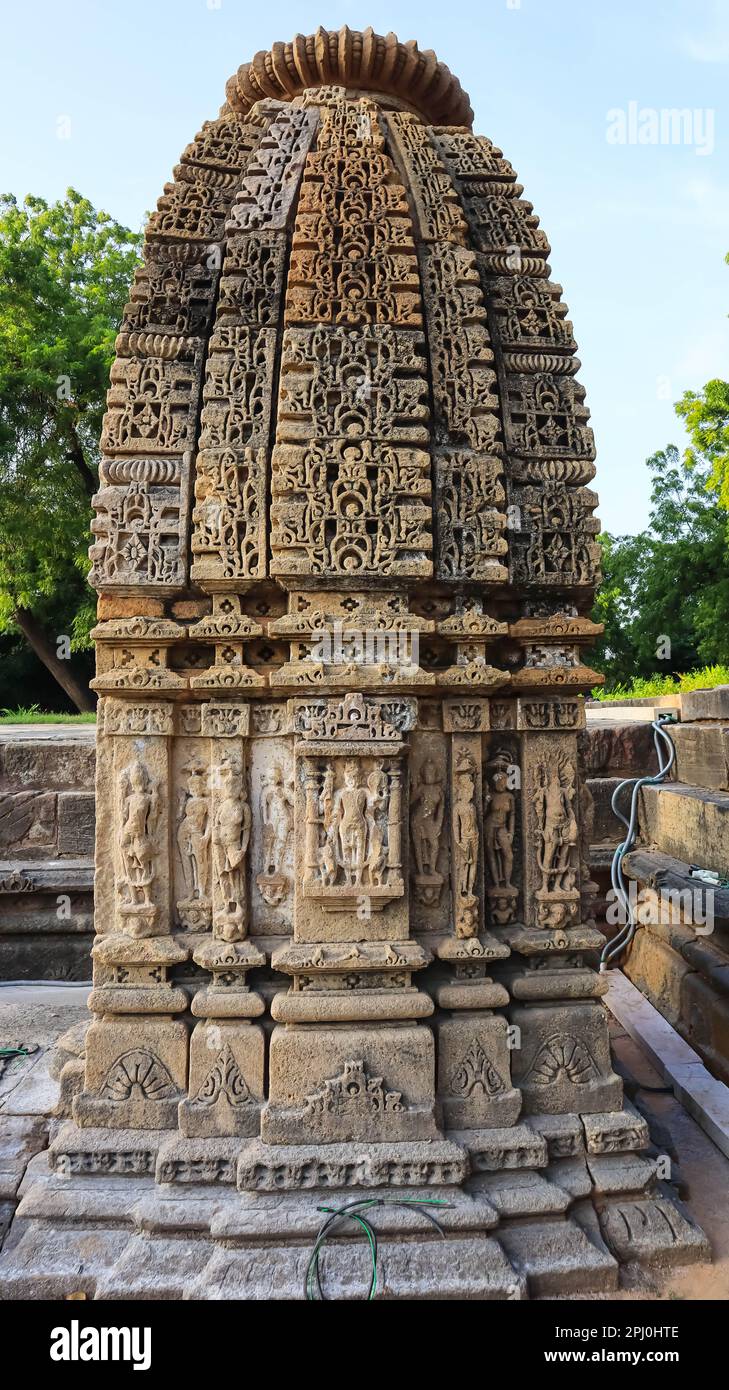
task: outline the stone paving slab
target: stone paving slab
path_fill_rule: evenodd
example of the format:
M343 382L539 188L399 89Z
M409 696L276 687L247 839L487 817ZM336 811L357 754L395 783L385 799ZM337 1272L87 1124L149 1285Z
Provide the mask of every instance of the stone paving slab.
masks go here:
M70 723L44 724L7 723L0 725L0 743L7 741L20 742L30 741L59 743L73 741L93 743L96 735L96 723Z
M696 1052L677 1034L673 1028L633 984L619 970L609 971L609 989L606 999L608 1007L625 1029L648 1055L661 1076L667 1080L682 1103L725 1155L729 1156L729 1088L710 1074Z

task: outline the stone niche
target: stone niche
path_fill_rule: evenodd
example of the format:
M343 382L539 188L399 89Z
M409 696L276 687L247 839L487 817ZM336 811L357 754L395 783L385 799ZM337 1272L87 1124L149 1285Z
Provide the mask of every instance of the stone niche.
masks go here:
M67 1085L69 1117L50 1160L82 1187L87 1172L156 1174L158 1185L177 1185L179 1232L202 1218L185 1185L214 1184L223 1203L214 1231L277 1246L283 1287L298 1295L301 1236L320 1189L438 1189L452 1204L450 1273L410 1245L410 1274L392 1275L402 1295L446 1296L462 1287L481 1297L522 1297L537 1290L542 1218L554 1218L552 1287L609 1288L617 1282L616 1228L643 1229L655 1182L650 1161L619 1162L608 1184L593 1177L586 1154L642 1148L648 1139L611 1066L587 863L589 816L577 759L585 693L599 680L582 655L599 630L588 617L598 576L592 441L567 310L547 264L549 245L507 159L489 140L472 134L469 101L447 68L417 46L346 29L298 39L238 70L221 111L188 145L147 226L145 252L116 345L91 556L99 597L96 940L86 1070ZM682 1258L691 1241L678 1211L673 1222L653 1221L649 1256ZM265 1278L247 1249L246 1296L265 1297ZM216 1297L215 1251L192 1296ZM396 1229L390 1226L383 1257L404 1272ZM417 1213L401 1229L420 1234Z

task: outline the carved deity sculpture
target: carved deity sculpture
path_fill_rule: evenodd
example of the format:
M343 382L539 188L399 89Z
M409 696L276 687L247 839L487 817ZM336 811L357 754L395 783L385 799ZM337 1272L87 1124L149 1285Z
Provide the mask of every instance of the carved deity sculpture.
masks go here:
M292 783L285 781L281 765L275 762L270 772L264 776L261 797L262 849L262 870L257 876L256 881L262 897L269 906L278 906L286 897L290 886L289 879L284 870L284 864L294 824L294 796Z
M445 797L441 778L432 759L426 759L420 771L420 780L412 787L410 799L411 814L410 819L411 834L418 876L433 876L436 872L445 808Z
M381 768L375 768L367 777L367 851L366 858L369 880L373 886L382 886L387 866L387 839L388 829L389 789L387 776Z
M575 882L575 869L573 863L573 852L578 842L578 829L574 806L575 790L575 774L573 764L562 760L554 771L541 764L538 770L538 783L534 796L534 803L541 840L539 863L542 873L544 890L572 890Z
M156 831L160 813L160 802L158 789L142 761L137 758L123 770L120 780L121 804L121 821L119 841L122 872L120 888L125 900L121 910L124 915L141 917L154 911L150 890L155 878L155 863L157 852Z
M541 885L536 894L538 906L538 924L545 927L558 928L576 919L579 903L578 872L578 854L579 832L576 807L577 792L575 766L568 757L560 756L553 767L540 762L536 767L536 784L532 798L538 836L537 863L541 876Z
M265 780L261 800L261 806L263 830L263 853L264 873L273 876L281 872L289 840L293 827L293 811L294 801L292 787L285 782L280 764L275 764L270 774Z
M177 840L187 898L177 904L183 924L191 927L208 926L211 834L210 812L206 773L203 767L193 764L189 769L188 785L180 794L178 803Z
M491 778L492 791L485 797L486 811L484 822L484 838L485 852L491 884L497 888L512 888L513 844L515 824L515 796L508 788L508 777L504 771L495 771Z
M427 906L438 904L444 880L438 866L446 803L443 780L432 758L426 758L420 769L418 779L412 782L410 794L410 829L413 848L414 868L413 880L414 890L420 902Z
M475 800L475 770L470 759L466 757L457 764L455 782L455 798L453 808L454 869L455 877L456 917L455 929L457 936L473 936L477 930L477 899L475 893L477 877L479 850L479 826Z
M337 862L344 871L345 881L351 887L361 886L367 858L368 824L368 793L361 787L359 765L353 761L345 764L343 772L343 786L336 791L332 804L331 825L336 837L336 848Z
M251 829L251 811L242 787L242 772L226 759L219 769L219 790L214 818L213 833L214 861L220 904L214 918L214 935L226 940L242 939L246 933L247 913L245 873L245 863Z

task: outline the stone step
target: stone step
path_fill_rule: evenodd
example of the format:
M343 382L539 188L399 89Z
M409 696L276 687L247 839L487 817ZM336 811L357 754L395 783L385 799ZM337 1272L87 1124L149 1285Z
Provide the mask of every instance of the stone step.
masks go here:
M0 1200L14 1201L29 1161L34 1155L46 1147L48 1132L48 1118L44 1115L4 1113L0 1119Z
M117 1261L130 1238L129 1231L60 1225L42 1221L24 1222L16 1219L11 1228L0 1263L0 1300L38 1300L64 1298L73 1293L85 1293L88 1298L94 1298L97 1279L104 1270Z
M673 726L670 731L676 750L675 779L685 784L700 786L715 790L729 790L729 717L722 721L714 723L684 723Z
M45 894L92 892L94 885L94 863L92 858L64 859L31 859L19 858L0 860L0 892L10 895L34 892Z
M729 1082L729 890L709 886L690 876L689 864L658 851L639 849L624 857L625 876L661 895L653 918L640 927L623 961L624 973L697 1050L702 1058L722 1081Z
M699 1053L672 1028L666 1018L619 969L609 971L610 990L607 999L608 1007L622 1026L647 1055L658 1072L673 1089L676 1097L723 1153L729 1156L729 1087L708 1072Z
M687 861L660 850L646 847L638 847L624 856L622 863L625 876L653 889L667 897L669 903L671 894L689 894L690 898L682 899L695 907L694 918L698 925L702 925L707 915L707 904L711 903L714 930L729 930L729 889L713 886L691 875L691 865L697 861L693 858ZM695 935L692 931L689 939L694 940ZM725 850L729 858L729 844Z
M481 1174L478 1179L479 1192L483 1193L502 1219L558 1215L566 1212L571 1202L571 1195L564 1189L535 1172L506 1171L497 1173Z
M362 1212L380 1237L392 1235L403 1237L429 1235L435 1228L430 1217L447 1233L461 1235L489 1231L498 1225L498 1211L480 1186L477 1191L465 1192L459 1189L390 1190L385 1194L364 1190L325 1190L269 1194L257 1193L248 1197L238 1193L236 1202L222 1204L210 1222L210 1235L228 1245L238 1244L250 1246L262 1242L314 1240L329 1210L348 1206L357 1201L368 1202ZM345 1219L337 1230L337 1237L361 1240L362 1233L356 1222Z
M618 1286L618 1263L601 1243L595 1244L576 1221L555 1219L523 1222L499 1230L499 1238L511 1263L526 1278L530 1297L553 1297L559 1295L610 1292Z
M205 1269L213 1255L215 1248L212 1242L203 1238L136 1235L131 1237L114 1265L102 1272L97 1281L94 1296L94 1300L168 1300L181 1301L185 1296L185 1290Z
M729 872L729 792L708 790L704 787L675 782L643 787L640 794L639 819L641 840L662 852L686 863L718 871L721 877Z
M602 1154L588 1157L587 1166L595 1196L608 1196L618 1194L643 1194L648 1190L654 1188L656 1183L656 1160L637 1154Z
M697 1263L711 1259L711 1248L706 1237L690 1218L684 1206L676 1198L651 1197L631 1201L621 1200L610 1201L599 1207L598 1214L602 1236L611 1252L622 1263L638 1263L644 1266L657 1269Z
M681 698L682 720L686 721L707 719L714 720L729 720L729 685L722 685L712 689L695 691L683 694Z
M376 1299L439 1300L463 1299L486 1300L520 1300L527 1296L525 1275L515 1271L498 1241L488 1237L454 1237L443 1239L434 1232L432 1238L397 1242L385 1240L378 1243L377 1260L378 1273ZM302 1300L307 1267L311 1254L311 1242L302 1245L217 1250L201 1274L186 1286L184 1299L267 1301L273 1299ZM334 1237L322 1251L320 1266L322 1283L327 1300L364 1300L370 1283L371 1260L364 1234L359 1242Z

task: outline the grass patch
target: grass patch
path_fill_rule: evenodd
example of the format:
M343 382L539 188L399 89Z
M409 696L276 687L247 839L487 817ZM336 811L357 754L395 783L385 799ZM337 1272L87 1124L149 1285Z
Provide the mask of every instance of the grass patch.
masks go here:
M80 713L58 713L41 711L37 705L26 707L21 706L15 709L4 708L0 712L0 725L7 724L96 724L96 712Z
M599 687L592 690L591 698L605 702L656 697L669 694L686 693L697 690L714 688L715 686L729 684L729 666L713 665L675 676L666 675L647 678L637 678L627 685L614 685L609 690Z

